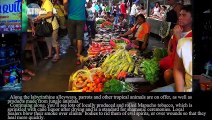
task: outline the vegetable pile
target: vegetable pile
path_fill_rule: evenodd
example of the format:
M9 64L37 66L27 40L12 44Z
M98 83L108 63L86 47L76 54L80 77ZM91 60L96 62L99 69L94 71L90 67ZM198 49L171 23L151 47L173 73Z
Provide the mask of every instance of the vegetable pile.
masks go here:
M166 54L168 54L166 49L162 48L155 48L153 51L153 58L154 58L159 61L160 60L166 56L168 55Z
M114 47L113 48L119 49L124 48L129 44L130 44L130 41L127 39L122 38L120 39L116 39L110 40L110 45Z
M144 59L141 64L140 66L141 68L142 73L144 74L145 78L149 83L150 81L150 84L154 84L158 79L159 73L160 68L159 70L159 64L157 60L153 58L154 59Z
M135 91L135 88L133 87L134 86L128 83L125 83L115 79L113 79L109 81L104 84L104 87L103 92L130 92Z
M96 24L102 24L104 21L105 23L105 19L100 19L96 21Z

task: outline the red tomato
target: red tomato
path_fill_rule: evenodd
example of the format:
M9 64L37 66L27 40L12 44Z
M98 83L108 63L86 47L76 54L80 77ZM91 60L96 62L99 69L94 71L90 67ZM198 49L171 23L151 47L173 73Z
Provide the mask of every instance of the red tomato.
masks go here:
M95 91L93 92L99 92L99 89L97 88L93 90Z
M82 91L83 92L85 92L89 89L86 87L84 87Z
M100 82L97 86L97 88L103 88L102 82L101 84Z
M102 92L102 89L104 88L98 88L98 91L101 92Z
M98 78L94 80L95 84L99 84L101 82L99 78Z

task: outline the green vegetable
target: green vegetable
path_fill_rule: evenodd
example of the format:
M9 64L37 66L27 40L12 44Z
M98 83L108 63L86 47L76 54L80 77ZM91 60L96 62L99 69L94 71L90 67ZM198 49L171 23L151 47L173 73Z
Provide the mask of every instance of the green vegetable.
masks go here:
M120 80L113 79L109 81L104 84L104 87L103 92L131 92L136 90L132 84L119 81Z
M158 80L159 74L159 69L160 71L159 67L159 63L158 63L157 59L153 58L154 59L144 59L141 64L140 66L141 68L142 73L145 75L145 79L151 83L149 84L153 84Z
M157 60L159 61L160 60L166 56L168 55L166 54L168 54L166 49L162 48L155 48L153 51L153 57Z
M96 24L101 24L106 21L103 19L98 19L100 20L96 21Z
M109 81L104 84L104 87L103 92L122 92L123 86L121 82L121 81L114 79L113 79Z

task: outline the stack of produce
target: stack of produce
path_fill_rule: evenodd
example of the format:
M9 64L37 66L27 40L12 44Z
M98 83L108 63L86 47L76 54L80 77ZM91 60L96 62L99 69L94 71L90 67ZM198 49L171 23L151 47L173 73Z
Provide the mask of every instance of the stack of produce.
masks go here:
M152 58L154 59L146 59L142 60L141 65L140 63L141 70L144 75L146 80L150 82L152 84L153 84L158 80L159 74L159 69L160 71L159 66L159 64L157 60L158 59Z
M127 72L127 74L128 74L132 73L136 75L140 75L141 72L139 71L139 67L135 65L135 61L129 54L126 50L122 49L119 49L117 50L113 53L108 56L102 64L101 67L103 71L104 71L106 75L112 76L112 78L117 78L120 72ZM122 77L126 77L124 73Z
M153 58L154 58L159 61L160 60L166 56L168 55L167 50L163 48L155 48L153 51Z
M106 53L99 53L97 56L93 57L86 57L88 58L83 61L85 61L84 64L86 67L90 69L100 67L102 63L103 63L107 56L109 56L109 53L105 54Z
M96 57L100 52L103 53L111 53L113 50L111 46L107 46L101 43L92 42L92 45L89 47L88 52L88 56L91 57Z
M71 87L72 89L73 90L82 90L82 88L86 86L88 82L91 82L92 80L91 76L91 72L88 70L79 70L73 74L70 80L71 81L70 85L72 86L68 88L70 89Z
M110 40L110 44L113 48L118 49L125 48L129 43L130 45L130 41L128 39L120 38L118 39L114 39Z
M98 18L100 19L96 20L96 24L101 24L106 21L106 20L102 18Z
M91 72L91 76L93 81L89 81L85 87L83 87L82 92L102 92L103 90L103 86L104 84L107 80L104 74L105 73L100 70L102 69L98 70L97 70L93 72Z
M104 84L103 92L111 92L109 93L114 92L131 92L136 91L136 90L132 84L123 82L116 79L113 79L109 81Z
M72 78L71 79L71 83L72 81L71 87L70 87L72 91L79 92L101 92L103 91L104 83L108 81L108 80L104 74L104 72L99 68L93 68L95 69L87 70L83 69L79 70L73 74Z
M102 23L101 26L102 28L107 27L108 28L112 28L113 24L110 22L106 21Z

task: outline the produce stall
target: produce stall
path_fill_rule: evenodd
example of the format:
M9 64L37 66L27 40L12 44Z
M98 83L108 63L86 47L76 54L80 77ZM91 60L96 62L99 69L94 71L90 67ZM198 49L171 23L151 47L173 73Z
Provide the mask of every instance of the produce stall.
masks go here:
M158 61L162 58L167 55L166 50L158 48L151 52L153 54L146 56L144 52L142 56L137 48L138 46L134 45L131 41L125 38L121 38L117 37L120 33L127 31L126 30L109 28L106 26L102 27L101 25L97 25L97 29L98 33L95 38L90 45L88 50L88 54L86 57L82 57L81 60L84 64L83 63L83 68L77 71L70 76L69 84L69 88L67 92L138 92L138 88L136 86L137 83L147 83L151 85L158 81L159 71L159 65Z

